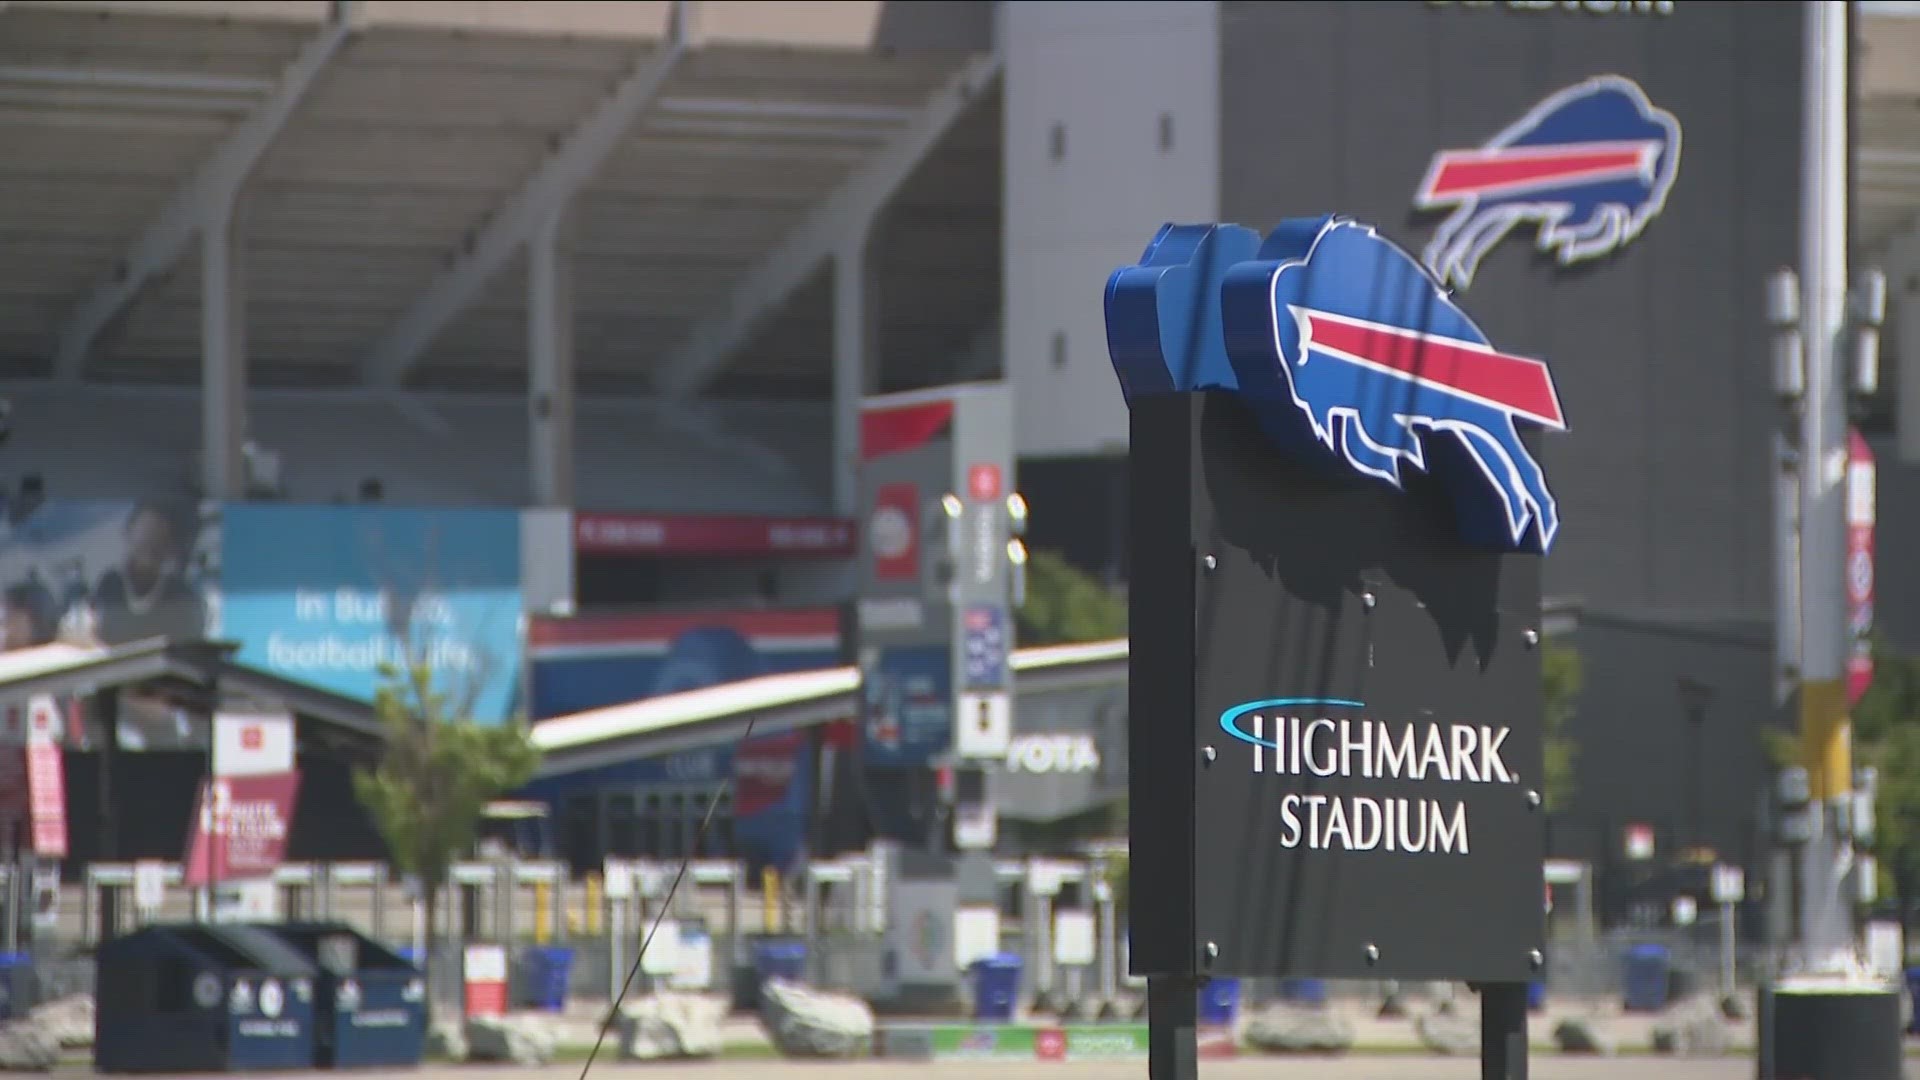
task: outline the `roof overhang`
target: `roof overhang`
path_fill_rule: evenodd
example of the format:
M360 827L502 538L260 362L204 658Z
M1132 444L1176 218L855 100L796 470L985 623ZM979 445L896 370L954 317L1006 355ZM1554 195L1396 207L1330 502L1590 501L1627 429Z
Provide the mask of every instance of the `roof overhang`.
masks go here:
M750 735L771 735L856 716L859 670L850 666L745 680L547 720L535 726L531 738L544 755L537 777L550 777L738 741ZM1125 682L1127 675L1128 642L1121 640L1018 650L1012 660L1017 692L1037 692Z
M158 683L254 701L260 704L287 709L297 717L312 720L355 737L377 741L385 737L370 704L245 666L231 659L239 645L224 641L177 642L156 638L110 647L89 647L57 643L0 654L0 707L23 706L35 695L90 696L109 689Z

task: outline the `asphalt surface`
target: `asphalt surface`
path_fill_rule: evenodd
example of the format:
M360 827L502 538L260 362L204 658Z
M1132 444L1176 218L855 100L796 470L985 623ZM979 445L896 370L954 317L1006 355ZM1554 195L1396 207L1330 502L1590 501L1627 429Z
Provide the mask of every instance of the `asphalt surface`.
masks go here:
M974 1062L908 1063L889 1061L807 1063L754 1060L678 1064L596 1062L590 1075L628 1080L762 1080L769 1077L789 1077L798 1080L833 1077L851 1080L895 1080L908 1071L928 1080L1088 1080L1147 1076L1145 1060L1047 1063L1037 1062ZM1246 1058L1230 1061L1202 1061L1199 1072L1205 1080L1270 1080L1294 1077L1316 1080L1477 1080L1478 1060L1411 1055L1325 1058ZM1755 1073L1750 1056L1709 1059L1654 1058L1635 1056L1606 1059L1535 1056L1530 1063L1530 1080L1631 1080L1656 1075L1662 1080L1749 1080ZM578 1063L539 1068L431 1066L409 1071L354 1071L355 1080L570 1080L581 1075Z

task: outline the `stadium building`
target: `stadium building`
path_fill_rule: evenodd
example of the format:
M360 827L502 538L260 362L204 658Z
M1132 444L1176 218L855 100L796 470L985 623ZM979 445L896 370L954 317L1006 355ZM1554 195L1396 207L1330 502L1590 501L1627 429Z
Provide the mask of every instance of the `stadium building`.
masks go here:
M6 600L0 695L18 712L48 693L62 704L71 859L177 858L204 757L206 715L231 700L295 713L303 742L301 821L354 820L346 765L378 735L367 709L381 664L408 642L464 688L476 723L529 715L550 736L537 795L553 807L556 847L572 862L689 852L692 820L751 775L753 806L730 805L707 853L776 862L926 828L930 783L866 769L857 601L874 559L873 507L860 476L863 405L874 397L1001 381L1010 389L1016 488L1032 511L1025 538L1123 586L1133 572L1124 545L1127 415L1106 354L1100 287L1168 221L1235 221L1264 231L1288 216L1344 211L1457 266L1456 295L1505 349L1550 359L1571 426L1543 450L1565 525L1546 567L1550 627L1584 657L1577 785L1552 832L1556 853L1610 867L1630 826L1757 868L1766 851L1764 726L1774 722L1772 435L1765 280L1798 255L1803 5L1776 3L990 3L977 0L449 3L414 0L11 0L0 5L0 360L6 400L0 581ZM1856 4L1852 262L1886 269L1892 292L1882 390L1856 421L1880 457L1879 552L1901 553L1920 526L1911 465L1920 460L1919 20L1906 4ZM1494 228L1427 181L1438 156L1505 145L1563 95L1606 75L1635 87L1665 149L1632 185L1608 242L1556 250L1536 214ZM1041 825L1086 814L1124 791L1124 643L1012 655L1015 740L1002 814ZM1920 576L1880 558L1876 625L1902 648L1920 648ZM361 825L296 832L289 859L363 858L378 845ZM104 807L137 791L155 813L105 829Z

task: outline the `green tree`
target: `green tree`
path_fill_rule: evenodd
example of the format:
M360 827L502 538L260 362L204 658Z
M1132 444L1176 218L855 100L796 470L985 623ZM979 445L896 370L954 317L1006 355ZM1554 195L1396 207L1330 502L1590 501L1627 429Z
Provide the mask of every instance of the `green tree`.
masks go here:
M1126 599L1094 576L1075 567L1055 551L1034 551L1028 560L1025 604L1018 611L1017 621L1020 645L1032 646L1107 640L1127 636L1128 612Z
M1574 791L1577 747L1569 730L1570 722L1577 709L1583 682L1583 665L1579 652L1571 645L1550 641L1542 648L1544 799L1548 811L1562 810Z
M387 738L377 765L354 773L354 788L399 870L416 878L425 905L428 951L437 937L438 900L454 861L471 851L486 802L529 782L540 759L523 723L477 726L451 704L448 693L434 685L433 671L422 663L402 669L382 668L383 683L376 692L375 709Z
M1920 659L1902 655L1878 638L1873 642L1874 680L1852 712L1856 764L1875 766L1878 776L1874 851L1895 894L1905 903L1920 899Z

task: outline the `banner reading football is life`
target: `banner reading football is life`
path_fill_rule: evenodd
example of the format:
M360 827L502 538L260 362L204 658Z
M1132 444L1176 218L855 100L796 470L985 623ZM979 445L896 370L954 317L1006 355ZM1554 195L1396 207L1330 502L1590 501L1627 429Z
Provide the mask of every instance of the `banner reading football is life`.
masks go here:
M293 819L299 784L298 771L269 774L215 777L201 784L184 871L184 883L191 887L271 875L283 859Z

